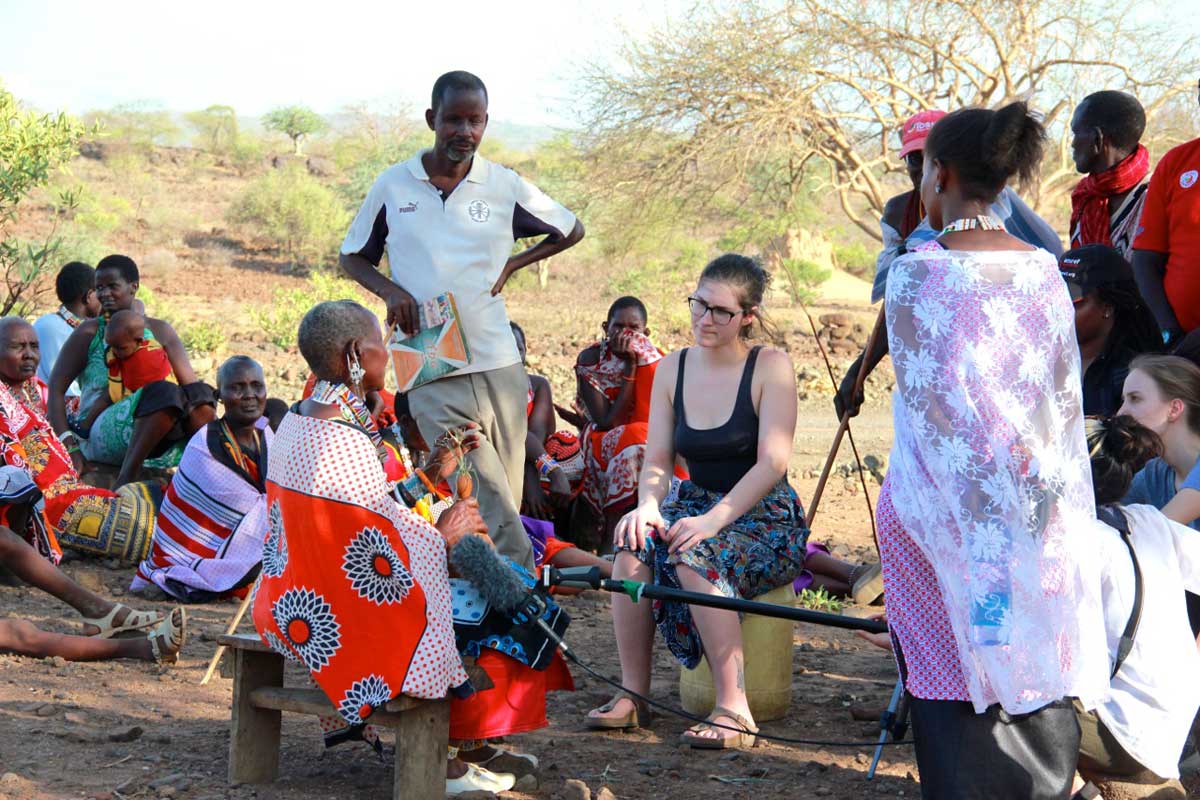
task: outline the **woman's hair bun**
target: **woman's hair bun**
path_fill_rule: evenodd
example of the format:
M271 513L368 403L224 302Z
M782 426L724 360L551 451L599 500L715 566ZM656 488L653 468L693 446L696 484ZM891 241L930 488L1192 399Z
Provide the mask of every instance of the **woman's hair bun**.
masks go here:
M1037 167L1041 160L1046 136L1044 126L1030 111L1025 102L1014 102L995 111L984 130L982 140L982 155L993 167L995 171L1008 177L1016 175L1023 184L1035 178Z
M1085 423L1085 431L1092 471L1093 487L1097 504L1102 505L1120 501L1128 491L1134 474L1150 460L1162 453L1162 442L1153 431L1139 423L1132 416L1124 415L1108 419L1088 418Z

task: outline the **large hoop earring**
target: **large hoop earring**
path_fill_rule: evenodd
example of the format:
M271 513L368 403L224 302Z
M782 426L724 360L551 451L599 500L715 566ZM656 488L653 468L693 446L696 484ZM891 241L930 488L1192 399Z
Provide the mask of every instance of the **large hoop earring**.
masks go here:
M348 373L351 383L355 386L360 397L362 394L362 380L365 375L365 371L361 365L358 355L352 350L346 354L346 358Z

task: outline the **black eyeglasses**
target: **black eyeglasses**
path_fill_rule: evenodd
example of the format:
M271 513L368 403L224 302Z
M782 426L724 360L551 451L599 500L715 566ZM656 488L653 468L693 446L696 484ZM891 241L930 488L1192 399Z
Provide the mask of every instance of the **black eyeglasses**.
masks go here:
M712 321L718 325L728 325L737 314L744 313L740 310L734 311L723 308L709 305L700 298L688 296L688 301L691 314L698 322L707 313L711 315Z

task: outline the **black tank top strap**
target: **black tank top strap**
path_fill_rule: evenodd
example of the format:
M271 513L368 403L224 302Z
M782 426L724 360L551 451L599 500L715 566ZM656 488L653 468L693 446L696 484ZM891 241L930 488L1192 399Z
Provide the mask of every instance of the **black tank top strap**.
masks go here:
M747 361L743 371L739 385L738 393L735 403L735 414L754 414L752 390L753 376L756 365L757 357L762 346L754 346L747 357Z
M683 393L684 373L686 356L689 348L685 348L680 351L679 356L675 389L674 396L674 406L677 417L686 423L686 417L684 407Z

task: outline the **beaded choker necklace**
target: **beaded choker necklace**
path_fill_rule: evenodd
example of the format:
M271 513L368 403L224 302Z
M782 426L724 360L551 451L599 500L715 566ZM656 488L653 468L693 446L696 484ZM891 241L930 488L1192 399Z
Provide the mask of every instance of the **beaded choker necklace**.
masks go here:
M84 321L64 306L60 306L60 309L55 313L62 319L73 329L79 326Z
M333 383L319 379L314 385L311 397L314 401L327 405L337 405L344 420L362 429L370 437L376 448L383 448L382 434L363 400L356 396L348 386L342 383Z
M1006 230L1003 222L989 215L977 215L979 216L957 219L945 226L942 231L942 235L953 232L958 232L977 229L988 230Z
M228 444L228 449L232 458L245 473L250 474L249 465L253 463L252 459L243 449L233 431L225 420L221 420L221 431L223 436ZM262 445L261 434L255 428L253 435L255 445L255 455L262 453Z

